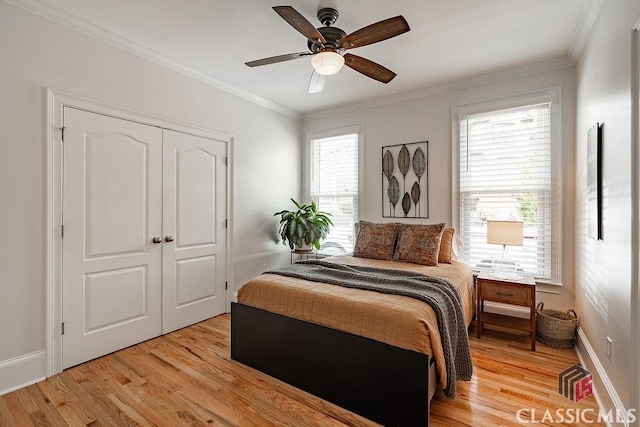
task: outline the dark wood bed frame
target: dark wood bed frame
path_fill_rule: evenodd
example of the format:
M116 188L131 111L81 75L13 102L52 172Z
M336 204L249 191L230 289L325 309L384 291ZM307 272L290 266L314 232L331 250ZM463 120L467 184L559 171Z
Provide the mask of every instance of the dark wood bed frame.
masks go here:
M231 358L385 426L428 426L430 401L436 388L435 362L430 356L340 331L237 303L232 303L231 330Z

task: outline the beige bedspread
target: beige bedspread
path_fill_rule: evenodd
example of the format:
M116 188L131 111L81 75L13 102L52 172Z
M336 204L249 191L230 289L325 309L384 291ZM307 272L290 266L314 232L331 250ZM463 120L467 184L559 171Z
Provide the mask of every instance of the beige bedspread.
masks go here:
M440 387L444 388L446 384L446 370L435 312L427 303L404 296L383 294L372 291L355 289L271 274L264 274L249 281L238 291L238 302L243 304L372 339L402 348L430 355L435 358ZM335 256L324 260L345 264L410 271L446 279L460 290L467 325L471 322L473 314L472 271L466 264L453 261L449 264L440 264L434 267L391 261L377 260L347 256Z

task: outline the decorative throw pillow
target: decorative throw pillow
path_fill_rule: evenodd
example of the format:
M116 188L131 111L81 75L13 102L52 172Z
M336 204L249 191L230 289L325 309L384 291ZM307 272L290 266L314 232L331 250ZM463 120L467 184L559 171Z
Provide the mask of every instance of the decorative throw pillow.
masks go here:
M394 260L432 266L438 265L438 258L442 234L445 224L440 222L440 224L422 225L415 225L401 224L398 233L398 239L394 255Z
M389 223L383 224L364 221L360 221L357 228L358 229L356 243L353 254L356 257L387 260L392 260L398 232L398 223Z
M438 258L438 263L446 263L450 264L452 259L453 245L453 239L455 230L452 228L445 228L443 231L441 240L439 253Z

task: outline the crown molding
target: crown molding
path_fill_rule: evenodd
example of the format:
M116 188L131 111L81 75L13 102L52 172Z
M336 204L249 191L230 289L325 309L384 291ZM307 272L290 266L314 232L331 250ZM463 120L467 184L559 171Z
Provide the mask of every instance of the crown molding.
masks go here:
M352 104L337 108L331 108L309 113L303 115L303 122L315 119L344 114L355 111L423 98L445 93L496 83L564 68L574 67L575 63L568 56L527 65L490 73L483 74L455 81L445 82L420 89L402 92L392 95Z
M299 120L303 118L302 114L232 85L207 75L191 67L187 66L168 56L139 43L135 42L116 33L102 28L75 15L37 0L2 0L7 3L46 19L111 45L200 81L211 86L287 116Z
M568 56L573 62L575 64L582 53L583 50L589 35L599 13L603 0L590 0L584 2L572 40L568 50Z

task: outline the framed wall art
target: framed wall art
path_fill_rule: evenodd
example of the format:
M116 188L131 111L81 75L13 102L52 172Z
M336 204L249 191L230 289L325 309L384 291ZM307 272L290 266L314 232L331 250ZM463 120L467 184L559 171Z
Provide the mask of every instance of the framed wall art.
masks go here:
M601 240L602 238L602 124L597 123L588 131L587 138L587 229L588 236L596 240Z
M429 218L428 185L428 141L418 142L385 146L382 147L382 216L386 218L400 217L405 218Z

